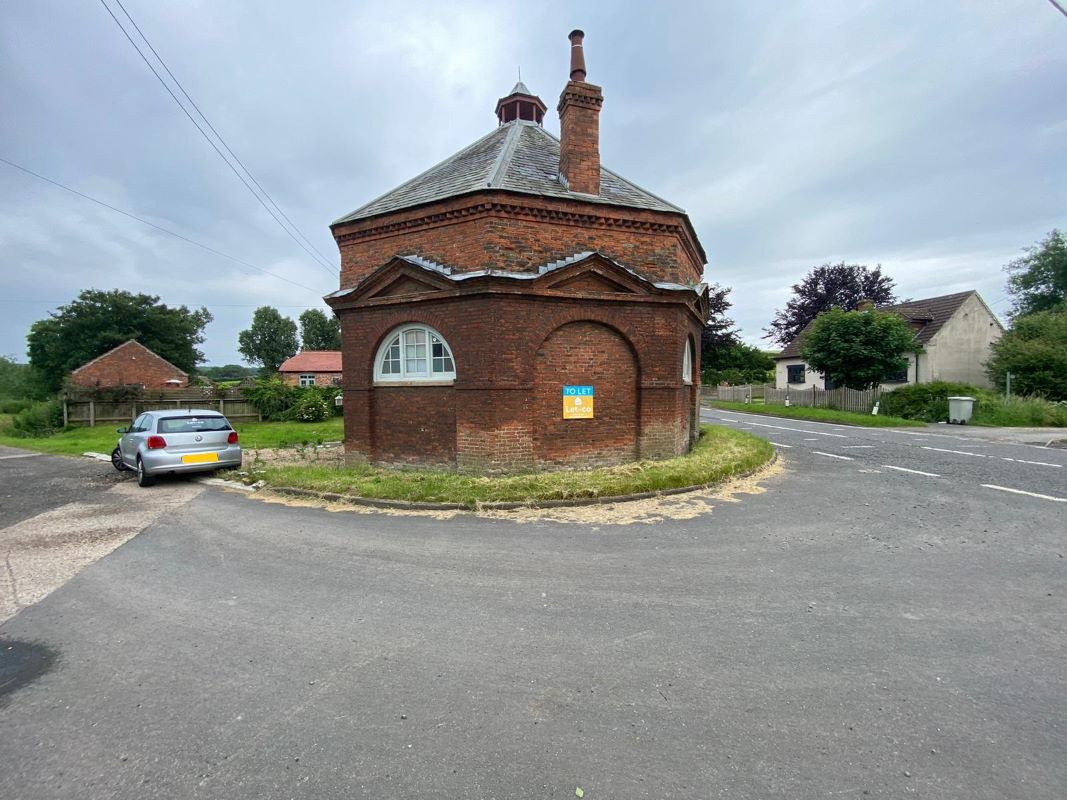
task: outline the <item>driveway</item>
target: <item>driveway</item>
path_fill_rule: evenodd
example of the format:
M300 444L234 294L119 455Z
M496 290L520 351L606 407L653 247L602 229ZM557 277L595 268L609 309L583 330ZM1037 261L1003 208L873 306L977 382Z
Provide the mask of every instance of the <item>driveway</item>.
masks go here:
M701 517L622 526L358 513L273 505L211 488L174 507L136 537L0 627L0 643L31 665L18 687L0 698L0 758L5 798L354 798L358 797L569 798L581 787L586 798L1062 798L1067 781L1067 656L1064 515L1063 490L1063 468L1024 462L1064 462L1063 451L965 447L963 442L713 412L778 442L786 468L758 494L717 502ZM142 493L155 503L175 488L166 483Z

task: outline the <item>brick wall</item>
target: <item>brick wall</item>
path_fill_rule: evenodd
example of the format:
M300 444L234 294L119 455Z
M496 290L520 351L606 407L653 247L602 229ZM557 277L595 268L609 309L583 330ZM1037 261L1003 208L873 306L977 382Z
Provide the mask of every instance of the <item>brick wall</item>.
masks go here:
M418 301L400 298L386 304L339 309L343 340L346 447L352 461L451 464L470 471L505 471L544 465L588 465L619 462L636 457L667 457L686 452L692 439L697 387L682 382L682 361L686 338L694 342L694 361L699 364L700 322L686 302L624 294L602 299L530 296L517 290L514 294L453 295ZM374 359L380 344L394 328L407 323L421 323L436 329L450 345L458 372L453 386L374 386ZM592 420L562 420L562 384L594 385L596 417Z
M499 191L487 191L337 226L334 230L342 261L341 287L351 287L397 254L417 254L460 271L491 269L534 272L537 266L587 250L598 250L652 280L691 284L701 281L705 257L684 215L560 199L534 197Z
M637 459L638 401L638 376L636 359L628 342L618 333L602 324L590 322L572 322L555 329L541 345L535 357L535 412L534 445L538 462L543 465L604 466ZM562 390L564 385L593 385L594 419L562 419Z
M158 388L168 386L179 388L189 385L188 375L134 340L123 344L72 372L71 383L87 387L113 387L129 385L139 385ZM166 383L174 379L177 383Z
M280 374L281 379L286 385L293 386L300 386L300 376L304 374L315 374L314 386L328 387L337 385L341 378L341 373L328 372L316 373L299 373L285 372Z

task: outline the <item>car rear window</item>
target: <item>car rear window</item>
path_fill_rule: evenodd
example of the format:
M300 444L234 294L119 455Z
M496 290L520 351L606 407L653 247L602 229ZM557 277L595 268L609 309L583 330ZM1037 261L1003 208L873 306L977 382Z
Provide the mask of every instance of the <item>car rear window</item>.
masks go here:
M231 426L226 418L221 416L188 416L186 417L169 417L159 420L157 432L161 434L172 433L190 433L208 431L223 431L230 430Z

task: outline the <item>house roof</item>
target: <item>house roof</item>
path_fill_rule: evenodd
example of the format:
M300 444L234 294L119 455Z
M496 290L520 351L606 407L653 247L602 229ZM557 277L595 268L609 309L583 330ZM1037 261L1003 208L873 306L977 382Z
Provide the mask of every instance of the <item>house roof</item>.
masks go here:
M975 289L964 292L924 299L914 300L890 306L881 307L877 310L898 313L908 321L916 332L916 341L922 345L927 345L970 296L977 296ZM800 358L804 338L813 323L808 323L798 336L783 349L776 359Z
M135 339L131 339L109 350L97 357L74 369L71 374L73 375L107 357L123 349L132 347L140 350L157 359L172 368L176 374L188 377L188 373L180 369L153 351L146 347Z
M342 358L341 351L303 351L286 360L279 368L279 372L321 373L326 372L342 372Z
M494 189L549 197L579 199L588 202L685 214L684 210L626 180L609 170L601 168L600 195L571 192L559 181L560 141L534 121L514 120L503 125L425 172L334 222L333 225L364 219L410 207L488 189Z

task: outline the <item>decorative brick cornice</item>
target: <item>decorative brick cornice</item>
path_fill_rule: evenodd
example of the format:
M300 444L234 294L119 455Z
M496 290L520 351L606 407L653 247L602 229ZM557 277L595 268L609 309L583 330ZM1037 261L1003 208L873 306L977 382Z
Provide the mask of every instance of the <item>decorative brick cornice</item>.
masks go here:
M687 232L685 226L680 223L636 219L625 214L585 213L540 207L516 203L481 201L468 206L429 213L419 217L383 222L375 226L336 235L339 246L371 238L391 235L402 231L453 223L460 220L481 216L497 215L531 219L544 222L567 224L576 226L617 228L666 233Z

